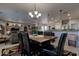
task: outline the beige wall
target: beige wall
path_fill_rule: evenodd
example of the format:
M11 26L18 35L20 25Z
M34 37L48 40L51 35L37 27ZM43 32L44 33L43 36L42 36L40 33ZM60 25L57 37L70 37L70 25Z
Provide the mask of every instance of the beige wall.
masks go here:
M78 30L79 30L79 19L73 19L68 21L70 22L67 24L66 23L66 28L71 29L72 28ZM61 20L56 22L55 21L51 21L47 24L50 25L52 27L54 27L54 25L56 29L63 29L63 26L65 25L62 25Z

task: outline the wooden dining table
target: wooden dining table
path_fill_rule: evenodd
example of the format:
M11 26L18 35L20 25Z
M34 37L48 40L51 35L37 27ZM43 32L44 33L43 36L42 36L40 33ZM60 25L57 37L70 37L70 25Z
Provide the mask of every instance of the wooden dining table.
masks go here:
M38 44L35 44L39 46L40 47L36 49L39 49L40 52L39 52L41 55L44 45L51 45L50 42L51 41L53 40L54 43L56 37L54 36L49 36L39 35L33 36L35 35L29 35L29 38L34 42Z
M39 35L33 36L35 35L29 35L29 38L32 40L37 42L41 44L42 43L48 41L55 40L56 37L54 36L49 36Z

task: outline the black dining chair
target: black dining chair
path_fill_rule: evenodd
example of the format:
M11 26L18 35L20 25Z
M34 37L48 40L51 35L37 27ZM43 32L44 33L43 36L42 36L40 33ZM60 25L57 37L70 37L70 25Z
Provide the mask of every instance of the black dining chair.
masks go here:
M38 35L43 35L43 31L38 31Z
M55 36L55 33L53 32L50 33L51 36Z
M28 33L24 32L19 32L18 36L19 40L20 47L21 51L21 55L25 56L24 55L30 56L39 54L38 53L38 49L39 47L37 43L32 41L29 37Z
M43 48L42 55L45 56L60 56L64 55L64 47L67 35L67 33L62 33L59 40L58 47L57 48L51 47L51 49L49 49Z
M24 55L22 56L26 55L30 56L31 54L30 50L29 39L28 34L24 32L20 32L18 35L19 40L19 44L21 51L21 55Z

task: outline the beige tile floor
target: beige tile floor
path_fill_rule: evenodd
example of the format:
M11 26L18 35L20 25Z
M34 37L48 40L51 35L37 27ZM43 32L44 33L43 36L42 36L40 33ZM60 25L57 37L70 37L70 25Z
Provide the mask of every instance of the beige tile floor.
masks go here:
M76 55L79 56L79 48L77 48L65 45L64 49L78 54ZM0 56L1 54L1 49L10 47L18 45L19 44L15 44L7 43L5 46L5 43L1 43L0 46ZM57 39L54 43L50 43L56 47L58 45L58 41Z
M3 48L7 48L18 45L19 44L15 44L7 43L5 46L5 43L1 43L0 46L0 57L1 55L1 51Z
M78 57L79 55L79 48L74 47L70 46L69 47L66 40L66 42L64 48L64 50L70 51L77 54ZM55 45L53 46L57 47L58 43L59 40L57 38L56 41L53 43L50 44Z

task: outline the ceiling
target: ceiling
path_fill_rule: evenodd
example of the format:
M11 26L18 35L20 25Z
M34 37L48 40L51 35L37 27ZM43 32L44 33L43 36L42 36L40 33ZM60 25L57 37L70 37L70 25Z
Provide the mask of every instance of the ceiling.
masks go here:
M16 21L25 22L25 21L29 23L28 20L30 20L30 23L34 21L28 16L28 12L30 11L34 11L35 7L35 4L33 3L15 3L17 4L13 3L8 3L10 4L6 3L1 3L0 6L0 16L8 20ZM44 16L45 14L49 15L49 21L51 18L58 19L59 13L60 8L63 12L63 16L65 20L67 17L65 14L67 12L71 14L71 18L74 19L79 19L79 4L77 3L40 3L36 4L36 9L43 14L41 15ZM2 11L3 14L1 14ZM41 16L40 20L42 18ZM6 17L3 17L4 16Z
M44 3L46 4L42 3L44 4L39 3L37 4L36 5L37 10L41 12L42 13L46 13L53 17L58 15L60 9L64 10L63 11L63 12L67 12L71 13L72 18L79 18L79 4L77 3ZM33 11L34 9L34 4L17 4L17 5L28 12L29 11Z

